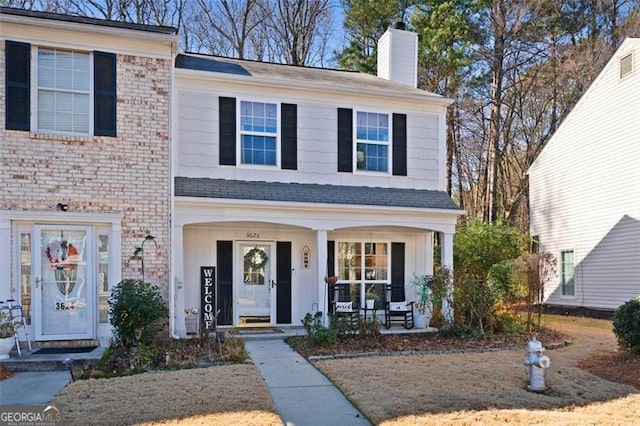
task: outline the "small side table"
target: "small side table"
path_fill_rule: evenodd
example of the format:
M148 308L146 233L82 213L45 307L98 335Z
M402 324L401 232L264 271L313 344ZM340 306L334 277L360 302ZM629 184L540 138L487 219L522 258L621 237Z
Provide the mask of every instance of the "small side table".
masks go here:
M367 321L367 312L371 312L371 319L373 320L377 318L377 317L376 313L377 309L374 305L374 308L367 308L366 305L363 307L364 313L364 320Z

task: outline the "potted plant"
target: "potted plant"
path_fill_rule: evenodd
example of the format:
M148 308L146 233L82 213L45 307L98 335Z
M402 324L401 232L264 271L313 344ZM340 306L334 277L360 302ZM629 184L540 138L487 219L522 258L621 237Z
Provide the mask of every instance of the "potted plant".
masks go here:
M15 343L15 335L16 331L13 323L9 315L5 312L0 311L0 360L9 358L9 354L13 347Z
M366 306L367 309L374 309L376 300L377 301L379 301L379 294L375 293L373 289L368 289L365 294L365 298Z
M416 290L416 294L417 300L415 305L418 313L414 315L414 324L416 328L427 328L431 319L433 306L434 302L438 302L438 298L434 293L432 287L436 278L432 275L425 274L419 275L414 274L413 278L411 283Z

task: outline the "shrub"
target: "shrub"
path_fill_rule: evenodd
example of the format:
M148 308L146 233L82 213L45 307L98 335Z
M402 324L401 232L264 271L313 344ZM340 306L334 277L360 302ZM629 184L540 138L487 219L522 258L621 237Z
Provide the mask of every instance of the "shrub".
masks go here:
M162 320L168 318L169 311L163 300L158 288L150 284L135 280L125 279L114 288L109 298L109 305L110 323L114 328L114 337L117 343L129 348L142 344L148 344L154 339L162 328Z
M245 361L249 356L245 348L243 340L236 338L227 338L222 345L223 358L231 362L239 363Z
M307 313L302 321L304 327L307 333L307 336L310 342L314 346L329 346L336 343L338 334L338 329L334 321L332 319L330 326L326 327L322 325L322 312L317 312L313 316L309 313Z
M489 271L492 266L508 260L516 258L526 251L528 239L523 233L516 228L502 223L488 224L475 220L456 231L454 242L454 271L467 275L472 275L486 281Z
M613 331L617 338L619 346L624 349L640 355L640 296L626 302L617 309L613 318Z
M369 320L362 320L358 322L358 326L357 339L367 342L380 342L382 338L382 335L380 331L380 323L376 318Z

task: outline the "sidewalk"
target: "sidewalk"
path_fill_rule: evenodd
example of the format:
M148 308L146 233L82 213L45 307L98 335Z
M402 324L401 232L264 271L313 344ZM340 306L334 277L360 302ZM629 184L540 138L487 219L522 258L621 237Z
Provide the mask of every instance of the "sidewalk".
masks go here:
M7 405L47 405L70 381L70 375L68 371L38 371L36 372L18 372L13 374L13 376L0 382L0 406Z
M271 340L253 340L245 341L245 347L266 383L277 410L285 425L289 426L362 425L370 425L369 421L359 412L329 380L302 357L294 351L281 338Z

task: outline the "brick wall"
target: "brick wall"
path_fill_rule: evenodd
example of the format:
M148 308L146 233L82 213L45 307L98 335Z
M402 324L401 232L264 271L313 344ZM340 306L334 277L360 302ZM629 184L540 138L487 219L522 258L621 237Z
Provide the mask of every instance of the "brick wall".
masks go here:
M70 212L124 212L122 227L123 278L140 278L140 262L132 261L130 268L124 264L149 231L155 237L160 249L156 251L153 244L145 243L145 280L160 286L168 298L170 241L169 213L170 209L170 85L171 60L117 55L117 138L38 135L34 133L5 130L3 118L0 142L0 202L5 210L53 211L58 202L68 203ZM0 117L5 117L5 75L4 42L0 49Z

